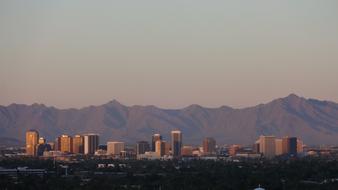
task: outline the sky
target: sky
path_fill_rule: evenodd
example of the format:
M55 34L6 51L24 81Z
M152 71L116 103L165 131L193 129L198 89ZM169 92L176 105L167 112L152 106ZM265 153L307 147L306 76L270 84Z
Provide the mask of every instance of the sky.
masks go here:
M124 1L48 0L35 1L4 0L0 2L0 105L8 105L12 103L40 103L61 108L78 108L90 105L99 105L115 99L126 105L154 105L164 108L181 108L195 103L211 108L226 105L238 108L256 105L293 93L306 98L314 98L338 102L338 1L334 0L319 1L315 0L254 0L250 1L242 0L176 0L164 1L158 0Z

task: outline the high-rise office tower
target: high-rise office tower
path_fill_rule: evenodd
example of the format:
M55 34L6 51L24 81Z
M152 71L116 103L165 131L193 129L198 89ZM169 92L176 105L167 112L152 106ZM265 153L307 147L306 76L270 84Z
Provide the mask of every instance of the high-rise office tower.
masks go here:
M303 153L304 149L303 151L303 141L302 141L299 139L297 139L297 153L300 154L298 153Z
M165 155L165 148L166 142L164 141L159 140L157 141L156 141L155 145L156 149L155 147L155 151L157 155L157 156L161 157Z
M170 152L171 146L170 142L165 142L165 155L170 155Z
M123 142L108 142L107 145L107 155L120 155L121 152L125 150L125 143Z
M162 140L162 136L159 134L154 134L152 137L152 144L151 151L155 152L156 147L156 143L155 145L156 141L161 140Z
M50 151L52 150L50 145L45 143L46 144L40 144L36 145L36 146L37 154L36 152L37 156L43 156L43 153L46 151Z
M67 135L61 135L60 138L60 150L61 152L65 152L72 153L72 137Z
M273 158L275 156L276 152L276 147L275 142L276 144L275 137L276 136L260 136L260 153L261 153L267 158Z
M58 136L55 140L55 145L54 150L59 151L61 150L61 138L59 137Z
M175 130L177 131L172 131L171 134L171 145L172 153L173 157L179 157L181 155L182 141L182 135L181 131Z
M287 136L282 138L283 150L283 154L291 156L297 156L297 138L295 137L289 137Z
M75 135L73 138L73 153L76 154L83 154L84 152L84 137L80 135Z
M37 154L36 145L38 144L39 134L36 130L30 130L26 132L26 154L32 156L36 156Z
M136 155L143 154L146 152L150 151L150 146L148 142L146 141L139 141L137 144L136 152L138 154Z
M203 141L203 151L205 155L207 155L214 154L216 151L216 142L214 138L207 137L209 138L205 138Z
M282 140L282 154L285 155L289 153L289 137L287 136L285 137L283 137Z
M85 135L84 136L84 154L95 154L95 152L98 148L99 144L99 136L96 134L87 134Z
M38 141L38 144L45 144L46 142L46 140L42 137L40 137Z
M297 156L297 138L295 137L290 137L289 140L289 155L292 156Z
M281 139L277 139L275 140L276 150L276 156L282 155L283 153L283 140Z

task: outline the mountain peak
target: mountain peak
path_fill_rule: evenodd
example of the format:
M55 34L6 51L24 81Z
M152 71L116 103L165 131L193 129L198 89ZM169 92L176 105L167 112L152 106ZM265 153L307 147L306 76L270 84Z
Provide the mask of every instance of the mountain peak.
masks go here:
M114 99L110 101L106 104L117 105L122 105L120 102L115 99Z
M304 98L297 95L293 93L287 96L288 97L282 98L282 99L287 102L290 103L294 104L295 103L303 101L301 100L305 100Z
M198 110L203 109L203 107L197 104L192 104L183 109L186 110Z
M289 99L296 99L301 98L299 96L294 93L289 94L286 98Z

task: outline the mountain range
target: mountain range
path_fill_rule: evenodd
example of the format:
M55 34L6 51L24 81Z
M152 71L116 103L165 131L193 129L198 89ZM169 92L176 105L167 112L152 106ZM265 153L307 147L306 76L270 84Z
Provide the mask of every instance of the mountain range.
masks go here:
M215 108L207 108L197 105L192 105L182 109L163 109L153 106L126 106L114 100L100 106L90 106L79 109L59 109L41 104L24 105L20 104L12 104L8 106L0 106L0 145L6 144L23 144L25 139L25 132L30 129L35 129L48 140L53 140L62 133L71 135L87 133L98 133L100 137L100 143L104 144L112 139L132 143L141 140L150 140L153 133L161 133L166 141L170 141L170 131L176 129L182 130L184 144L200 145L204 137L214 137L218 144L230 144L234 143L251 144L261 135L294 136L301 138L307 144L315 145L324 144L338 144L338 104L333 102L308 99L292 94L287 97L276 99L268 103L246 108L237 109L226 106Z

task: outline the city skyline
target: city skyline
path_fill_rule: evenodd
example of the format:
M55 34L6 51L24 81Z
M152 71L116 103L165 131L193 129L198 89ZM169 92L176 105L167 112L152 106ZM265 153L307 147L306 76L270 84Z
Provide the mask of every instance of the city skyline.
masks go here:
M256 190L293 189L338 189L338 0L284 0L280 1L262 0L210 0L131 1L49 0L2 0L0 7L0 189L70 189L191 190L247 189Z
M203 157L216 159L219 157L237 157L252 158L256 159L264 156L265 159L272 159L279 156L293 158L300 156L304 156L304 148L309 148L297 137L285 136L277 139L274 135L270 136L262 135L250 145L236 144L227 144L221 145L217 144L214 138L210 137L203 138L200 145L191 145L183 143L183 135L181 131L177 130L170 131L171 138L169 143L162 139L160 134L152 134L149 142L155 142L153 149L150 149L150 143L146 140L130 143L122 141L109 141L99 144L99 134L88 134L71 136L64 134L58 137L53 141L48 142L42 137L39 138L39 132L35 130L30 130L26 132L26 139L25 156L44 157L60 157L61 159L71 155L78 155L107 156L113 159L147 159L151 160L158 159L174 159ZM91 151L87 151L89 143L91 147ZM312 154L310 150L307 154Z
M97 3L82 0L80 7L77 2L61 1L34 1L26 2L14 1L0 1L0 23L3 27L0 33L0 90L3 94L0 98L0 105L7 105L13 103L40 103L61 108L78 108L88 105L95 105L115 99L129 105L154 105L164 108L182 108L194 103L209 107L224 105L238 108L251 106L293 93L306 97L330 100L338 102L338 81L336 75L338 68L338 6L336 1L293 1L273 2L219 1L212 3L201 1L173 1L162 4L156 1L140 2L113 2Z

